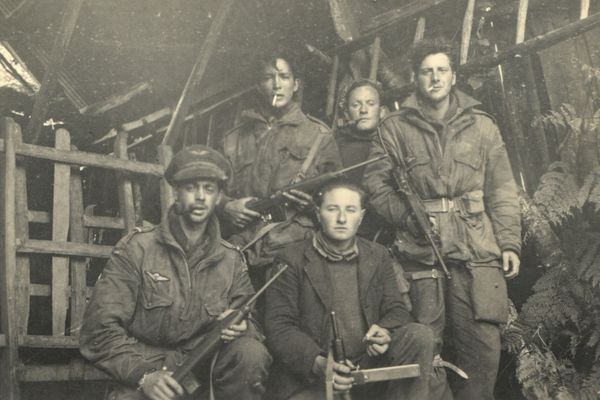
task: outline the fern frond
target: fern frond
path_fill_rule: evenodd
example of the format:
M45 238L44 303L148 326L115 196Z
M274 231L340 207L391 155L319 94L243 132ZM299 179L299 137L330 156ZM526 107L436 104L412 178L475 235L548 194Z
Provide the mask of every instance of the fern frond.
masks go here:
M545 174L540 178L540 182L536 191L533 197L534 204L538 207L544 217L551 223L559 226L564 220L573 215L574 209L578 208L579 202L578 197L579 189L574 176L566 171L566 166L562 163L553 163Z

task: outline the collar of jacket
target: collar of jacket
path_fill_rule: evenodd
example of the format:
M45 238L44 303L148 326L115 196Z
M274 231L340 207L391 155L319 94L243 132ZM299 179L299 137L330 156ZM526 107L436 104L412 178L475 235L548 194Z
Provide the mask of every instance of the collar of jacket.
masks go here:
M276 125L282 126L286 125L297 126L303 123L307 118L305 114L302 111L298 103L294 102L291 106L287 112L280 117L273 120ZM267 117L261 112L255 109L250 110L246 110L242 112L242 119L248 122L259 122L267 125L271 123Z
M339 137L343 138L348 141L359 141L370 142L375 137L377 133L377 129L373 129L372 131L368 132L360 132L348 127L344 127L340 129L339 128L338 133Z
M323 233L320 229L313 237L313 247L316 249L318 253L329 261L334 262L345 260L346 261L350 261L354 259L358 256L358 247L355 239L353 244L349 248L344 251L339 251L331 247L326 241L323 237Z
M198 243L206 243L203 247L204 252L196 249L188 256L185 251L175 238L170 226L169 219L175 213L174 204L169 210L167 219L161 222L158 235L158 241L164 244L175 248L182 253L187 260L190 267L191 267L202 261L209 263L215 262L223 258L224 254L220 244L221 236L219 223L215 214L211 215L207 223L205 234L207 238L206 242L203 241Z
M306 246L304 254L308 262L303 266L310 282L327 311L331 310L332 304L332 284L330 275L327 266L328 260L320 254L317 251L312 245ZM360 303L364 310L367 297L367 292L377 267L375 258L372 249L361 239L357 237L358 255L357 265L358 275L358 283Z

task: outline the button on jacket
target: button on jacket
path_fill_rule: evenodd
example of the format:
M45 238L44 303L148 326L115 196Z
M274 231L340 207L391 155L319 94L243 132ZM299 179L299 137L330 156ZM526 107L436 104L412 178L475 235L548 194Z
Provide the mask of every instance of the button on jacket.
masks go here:
M171 371L175 363L181 362L182 356L219 315L234 303L250 296L254 292L247 273L247 268L239 252L221 239L217 220L213 215L206 229L207 241L187 257L174 237L167 221L157 227L144 229L126 236L117 245L94 289L94 293L86 311L80 338L81 352L89 360L122 383L135 385L145 372L167 365Z
M405 230L407 207L392 178L392 170L399 168L398 158L403 157L411 184L422 199L448 198L457 206L446 212L429 213L435 220L435 229L439 230L443 254L449 260L492 266L500 266L501 251L508 250L520 253L520 214L516 187L503 141L496 125L490 116L476 108L480 103L458 90L452 94L453 108L457 111L444 122L431 122L421 111L415 93L406 100L399 111L391 114L381 122L379 129L380 140L375 140L370 157L375 157L388 153L392 156L367 166L363 183L371 194L371 202L376 211L398 228L396 247L404 257L427 264L434 264L434 258L428 242Z

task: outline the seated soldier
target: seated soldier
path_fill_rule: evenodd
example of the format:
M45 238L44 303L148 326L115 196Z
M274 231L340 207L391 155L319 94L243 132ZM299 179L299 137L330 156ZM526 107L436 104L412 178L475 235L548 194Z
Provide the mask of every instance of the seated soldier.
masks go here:
M117 382L110 399L143 399L163 400L177 398L184 393L181 385L170 376L215 320L225 315L231 306L254 293L243 258L231 245L221 239L219 223L214 211L230 173L228 162L216 151L204 146L191 146L175 155L165 172L165 179L175 188L176 201L169 211L167 220L157 227L137 229L117 243L88 304L81 332L81 352L84 357L106 372ZM211 373L214 381L214 394L217 400L238 399L260 399L264 391L263 385L271 359L253 322L245 320L222 331L221 338L226 344L222 346Z
M428 390L433 354L433 334L428 327L415 323L403 304L388 252L380 245L355 236L364 215L365 192L354 184L341 181L326 184L317 198L319 220L321 227L314 237L287 247L277 256L276 262L290 265L267 291L265 324L268 346L275 360L268 391L275 399L323 399L325 392L324 379L328 352L332 338L332 329L329 319L330 312L335 310L341 335L345 343L346 356L350 363L333 363L333 387L337 392L350 390L354 399L373 397L373 390L382 390L370 385L353 388L353 379L345 375L350 372L349 365L359 365L363 368L419 363L421 370L421 377L389 381L380 398L386 399L425 400L429 398Z

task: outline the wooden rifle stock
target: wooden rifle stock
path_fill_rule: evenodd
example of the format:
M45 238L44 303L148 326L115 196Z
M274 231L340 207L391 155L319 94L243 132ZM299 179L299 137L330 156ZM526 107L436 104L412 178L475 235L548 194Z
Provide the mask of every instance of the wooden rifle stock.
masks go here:
M246 301L241 308L236 309L220 321L217 321L212 329L198 343L180 367L175 370L172 376L184 389L188 394L192 394L200 385L192 372L196 366L205 364L211 359L218 349L222 342L221 337L221 331L232 325L238 324L248 316L254 303L263 292L287 269L288 265L284 264L248 301Z
M346 355L343 340L339 332L336 317L335 311L331 311L331 318L333 334L333 339L332 348L334 361L342 364L346 364ZM349 391L338 393L340 398L344 400L352 400L352 397Z

